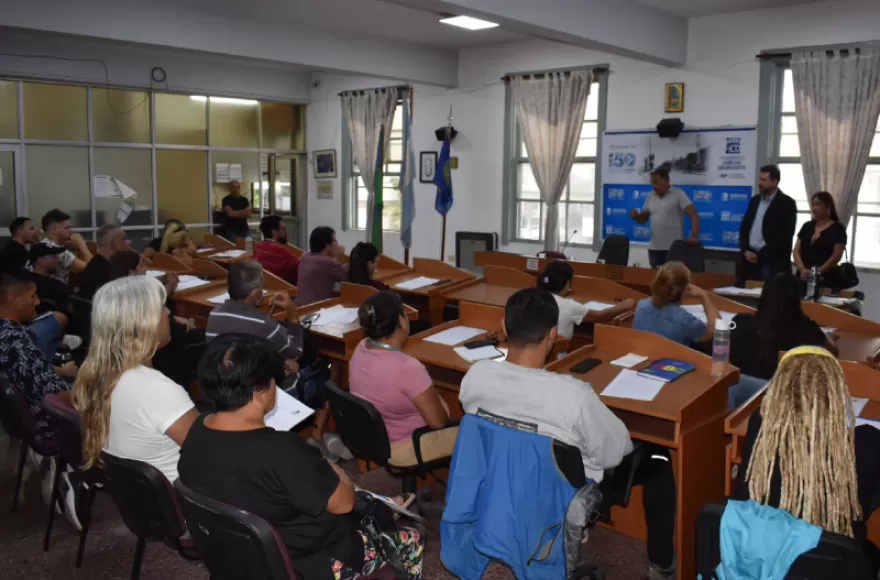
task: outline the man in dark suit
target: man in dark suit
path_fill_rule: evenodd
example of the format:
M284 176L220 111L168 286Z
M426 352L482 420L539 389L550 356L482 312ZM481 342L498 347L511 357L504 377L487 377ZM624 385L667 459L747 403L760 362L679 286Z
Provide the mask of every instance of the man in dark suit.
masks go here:
M797 216L797 207L795 201L778 189L780 178L780 169L774 165L761 167L759 182L760 194L752 197L740 228L739 241L741 252L739 275L739 282L743 283L748 280L766 280L773 274L784 271L791 271L791 256Z

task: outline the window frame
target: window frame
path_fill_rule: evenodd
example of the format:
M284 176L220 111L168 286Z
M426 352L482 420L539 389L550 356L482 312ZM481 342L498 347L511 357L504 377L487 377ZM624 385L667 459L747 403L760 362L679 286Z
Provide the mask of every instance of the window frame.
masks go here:
M345 114L343 110L341 127L342 137L340 155L340 166L343 172L342 187L342 209L341 222L343 231L365 232L366 224L362 227L357 227L357 181L360 177L360 172L355 171L350 133L345 118ZM399 180L401 174L400 170L393 172L388 171L389 165L402 166L402 161L392 161L385 158L383 178L394 177ZM410 88L398 87L399 93L395 113L400 109L402 114L403 101L410 98ZM383 227L382 232L399 233L400 229L387 229ZM403 147L403 131L401 127L400 141ZM406 152L402 147L402 156L406 156ZM391 140L398 141L392 135ZM383 203L383 213L386 208Z
M791 55L781 55L765 59L762 63L761 87L759 93L766 110L759 112L760 125L767 125L766 128L759 126L759 140L765 147L764 158L767 163L778 165L795 165L802 166L802 156L781 155L782 125L783 117L794 117L794 113L784 111L783 99L786 71L790 69ZM850 223L845 225L848 235L846 252L842 261L850 261L861 271L880 272L880 263L860 263L856 261L856 242L859 217L880 218L880 210L859 212L858 201ZM880 166L880 156L868 158L867 166ZM799 218L810 213L799 208L796 214ZM760 140L761 128L766 136L766 141ZM879 138L880 132L875 131L875 140ZM797 241L797 230L793 246ZM781 189L785 191L784 182ZM834 47L822 47L828 49Z
M537 202L541 204L539 229L543 230L545 221L544 204L542 200L530 200L519 197L519 167L528 164L528 158L520 153L519 145L522 141L522 136L513 105L512 89L509 83L505 85L505 124L503 153L502 244L519 243L543 246L545 232L541 231L538 240L519 237L518 218L518 207L520 202L527 201ZM606 129L607 120L608 64L591 65L591 66L544 71L512 73L517 75L550 73L554 72L592 70L594 74L593 82L598 84L598 90L590 93L590 99L598 97L597 110L596 156L576 157L572 165L593 163L594 169L594 193L592 202L569 200L571 182L570 175L564 199L559 202L565 211L560 213L567 221L569 204L592 204L594 225L587 242L568 242L567 247L585 248L597 251L601 243L601 211L602 167L598 161L602 152L603 135Z
M262 106L257 105L257 123L258 147L231 147L210 145L210 114L211 98L243 98L235 95L209 94L205 106L206 136L204 145L185 145L158 143L156 133L156 96L162 94L196 95L191 91L164 91L143 87L107 84L103 85L62 81L38 78L24 78L4 74L0 80L17 83L18 138L0 138L0 146L18 146L21 176L17 186L16 211L17 215L29 215L29 197L27 179L27 145L83 147L88 153L89 195L90 226L72 228L93 239L98 229L94 179L95 174L94 161L96 149L140 149L150 151L152 190L142 194L151 196L152 223L148 225L121 225L125 231L151 231L154 236L159 235L165 225L160 220L159 208L156 152L160 150L192 150L205 152L207 185L204 197L206 205L207 221L186 223L189 228L202 228L211 231L215 225L213 217L213 203L214 169L211 152L224 152L258 154L261 164L270 154L305 155L305 150L262 147L263 131ZM24 87L26 83L79 87L86 89L86 118L87 132L85 140L38 139L25 137L25 112ZM145 142L132 142L96 141L92 102L94 90L145 92L149 110L149 140ZM276 102L297 107L305 107L307 103L256 98L252 97L257 103ZM260 216L254 218L248 223L252 229L258 226L265 204L261 204ZM264 197L268 194L261 180L260 195ZM306 208L302 207L301 219L306 215ZM29 216L33 219L39 220L41 216ZM65 212L70 208L61 207Z

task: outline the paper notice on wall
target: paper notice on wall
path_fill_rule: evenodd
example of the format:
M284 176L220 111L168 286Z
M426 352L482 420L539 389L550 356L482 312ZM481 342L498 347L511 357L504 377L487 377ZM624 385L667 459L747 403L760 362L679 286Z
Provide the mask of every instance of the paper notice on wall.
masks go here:
M226 163L216 163L215 166L215 181L219 183L228 183L230 180L230 164Z
M110 198L117 197L115 184L113 178L107 175L96 175L94 179L94 198Z
M120 205L120 206L117 212L117 224L124 224L131 214L134 209L134 206L124 201Z
M229 164L229 181L242 181L242 164Z

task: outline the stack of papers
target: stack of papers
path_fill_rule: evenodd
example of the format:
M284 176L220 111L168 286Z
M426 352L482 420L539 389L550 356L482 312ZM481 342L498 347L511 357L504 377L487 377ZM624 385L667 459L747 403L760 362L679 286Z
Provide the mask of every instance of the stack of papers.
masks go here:
M829 296L823 296L819 298L818 302L823 304L835 306L841 306L858 303L858 298L848 298Z
M464 326L457 326L430 336L424 339L427 342L431 342L451 346L459 344L484 333L487 331L481 329Z
M609 364L626 368L631 368L649 359L648 357L639 355L632 353L630 353L613 361Z
M144 274L149 277L155 278L159 278L166 275L167 274L163 271L157 270L147 270Z
M732 286L728 286L726 287L721 287L713 289L712 292L720 295L735 296L741 296L760 297L763 289L761 288L753 288L749 289Z
M358 309L353 307L346 307L341 305L337 305L329 308L322 309L317 313L318 317L312 322L312 326L327 326L351 324L358 321Z
M209 284L210 282L197 277L192 275L180 275L178 285L176 291L181 291L189 289L198 287Z
M681 307L695 317L705 324L709 324L706 316L705 311L702 305L698 304L696 305L682 305ZM724 321L731 321L736 314L725 311L720 311L719 314Z
M469 349L460 345L459 347L454 348L454 352L467 361L471 363L481 360L489 359L504 358L506 354L493 346L486 346L473 349Z
M829 327L821 327L821 329L824 333L829 334L836 332L838 330L837 328Z
M613 307L615 305L596 301L589 301L584 305L588 310L593 311L600 311L608 309Z
M441 281L440 279L421 276L398 284L393 287L403 290L414 290L436 284Z
M218 248L209 246L210 247L205 247L198 249L197 248L197 253L203 253L215 251L218 250L216 249Z
M276 386L276 406L270 412L265 415L264 420L267 426L279 431L288 431L312 415L314 411L281 389Z
M230 294L229 296L228 292L207 299L208 302L219 305L223 304L230 299Z
M235 249L232 249L217 253L211 256L211 258L237 258L247 253L247 250Z
M624 369L606 386L600 395L621 398L648 401L652 401L660 391L666 383L641 376L634 370Z

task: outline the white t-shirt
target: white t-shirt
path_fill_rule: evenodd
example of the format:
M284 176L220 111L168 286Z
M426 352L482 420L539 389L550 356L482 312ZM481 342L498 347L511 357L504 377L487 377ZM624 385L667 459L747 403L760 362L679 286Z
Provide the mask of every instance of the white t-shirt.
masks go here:
M683 238L683 211L693 203L682 189L672 186L666 194L661 197L652 191L646 200L643 209L650 214L651 239L648 248L652 250L669 251L673 242Z
M180 449L177 443L165 433L177 420L195 406L185 389L154 369L142 366L124 372L111 394L111 409L108 439L104 450L111 454L122 458L142 461L156 467L172 482L178 478L177 467Z
M575 326L582 323L588 312L586 306L572 299L563 297L555 294L553 296L559 308L558 329L558 335L563 338L570 339L573 337Z
M568 445L576 446L581 450L586 476L599 483L603 478L605 469L616 467L633 448L627 427L601 400L589 384L570 376L539 369L531 369L505 362L484 360L474 364L461 382L460 399L465 413L474 414L481 410L535 426L538 434L550 437Z

